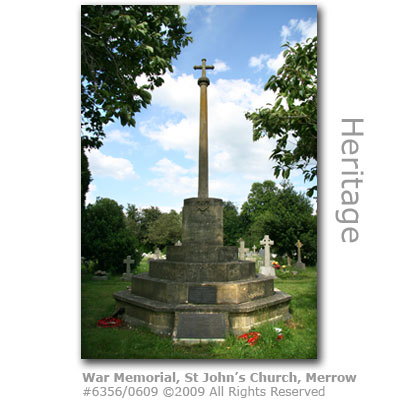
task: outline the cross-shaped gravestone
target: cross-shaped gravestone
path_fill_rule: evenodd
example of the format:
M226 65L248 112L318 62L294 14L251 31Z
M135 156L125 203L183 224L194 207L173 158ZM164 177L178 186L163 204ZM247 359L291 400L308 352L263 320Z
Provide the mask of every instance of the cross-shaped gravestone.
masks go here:
M206 66L206 59L202 59L202 65L198 66L196 64L193 68L202 70L202 76L199 78L198 83L200 87L200 122L199 145L199 175L198 198L208 198L208 132L207 109L207 88L211 82L206 76L206 69L214 69L214 66Z
M296 262L295 267L302 270L305 269L305 265L301 260L301 247L304 245L299 241L301 240L297 240L296 246L297 246L298 255L297 264Z
M256 249L257 249L255 245L254 244L252 248L253 250L253 255L257 254L256 253Z
M239 239L240 247L238 251L239 253L239 259L241 260L245 260L246 251L247 252L249 251L249 249L244 247L245 245L245 243L243 239L241 238Z
M274 243L274 241L272 240L270 240L269 235L265 235L265 237L260 242L261 245L264 245L265 250L264 254L265 260L265 265L263 266L270 266L270 245L271 247Z
M156 248L155 253L155 255L156 259L160 259L161 255L161 252L159 248Z
M260 272L264 275L271 276L275 277L275 271L270 262L270 246L274 244L274 240L270 240L269 235L265 235L263 239L260 242L261 245L264 245L264 266L260 268Z
M297 245L298 255L298 262L301 262L301 247L304 245L299 241L301 240L297 240L296 247Z
M129 254L126 259L123 260L123 263L126 264L126 272L127 274L131 273L131 264L133 264L135 262L131 257Z

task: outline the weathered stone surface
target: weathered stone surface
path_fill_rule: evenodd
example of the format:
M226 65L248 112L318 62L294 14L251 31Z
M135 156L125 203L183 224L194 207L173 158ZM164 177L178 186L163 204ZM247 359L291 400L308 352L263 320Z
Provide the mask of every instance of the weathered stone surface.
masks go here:
M132 293L149 299L167 303L184 304L238 304L274 295L274 279L263 277L238 281L194 283L190 282L178 282L150 277L148 274L141 274L134 277L132 281Z
M156 301L171 303L187 303L188 299L187 291L187 287L184 283L153 278L146 274L135 275L132 281L132 294L137 295Z
M151 277L184 282L211 282L239 280L256 277L255 264L249 261L240 261L213 263L174 262L159 260L151 260L149 263L149 274Z
M237 247L231 246L208 245L204 244L199 246L196 244L184 244L180 246L167 246L167 260L177 262L226 262L237 261Z
M128 291L121 291L114 294L118 308L124 307L126 312L123 316L123 320L130 326L147 325L154 333L170 335L174 334L175 339L187 337L186 335L178 336L177 331L178 322L175 318L179 315L186 313L197 315L204 314L219 314L224 313L228 324L226 327L226 334L231 332L237 335L249 331L252 327L263 323L289 320L291 316L289 312L289 304L291 300L291 296L282 292L278 291L271 296L239 304L220 304L202 305L166 303L155 301L132 294ZM187 336L191 339L195 336Z
M214 198L189 198L184 200L182 230L182 243L213 245L223 246L223 203L222 199Z
M126 281L131 282L132 280L133 275L134 277L133 273L129 273L125 272L124 274L123 272L121 279L122 281Z
M275 278L277 278L277 277L275 273L275 269L270 265L268 266L261 266L259 270L259 272L261 275L268 276Z

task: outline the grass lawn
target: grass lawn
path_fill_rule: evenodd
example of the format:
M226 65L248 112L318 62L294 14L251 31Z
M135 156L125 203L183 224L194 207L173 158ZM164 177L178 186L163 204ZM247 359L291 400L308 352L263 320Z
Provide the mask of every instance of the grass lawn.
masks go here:
M275 281L275 287L293 296L290 308L293 319L287 323L268 324L252 329L262 334L255 345L251 346L233 336L228 337L225 343L215 343L187 346L173 344L171 338L155 335L146 328L129 329L123 328L97 328L97 321L102 318L111 316L115 309L114 292L126 289L130 282L122 282L119 277L112 277L107 281L95 281L88 275L82 275L82 359L89 359L240 359L317 359L317 276L315 268L308 268L296 276L291 274ZM278 341L275 327L282 328L283 339ZM138 268L137 272L147 271L144 261Z

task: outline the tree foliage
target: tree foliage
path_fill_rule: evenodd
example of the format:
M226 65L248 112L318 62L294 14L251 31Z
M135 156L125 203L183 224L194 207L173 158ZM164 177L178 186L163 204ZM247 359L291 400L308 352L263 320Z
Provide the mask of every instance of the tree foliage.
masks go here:
M276 178L281 175L284 179L288 179L292 170L297 169L302 170L305 181L312 181L316 177L317 167L317 36L303 44L298 43L292 46L288 43L284 44L285 49L284 53L285 61L282 67L278 70L276 75L271 76L263 89L276 91L276 99L274 105L270 104L251 113L246 113L246 118L253 122L253 140L256 141L265 136L276 140L276 145L270 157L277 164L273 167ZM307 191L307 195L312 196L316 190L316 185Z
M247 201L243 203L241 213L243 231L242 235L246 242L246 246L250 247L254 245L260 248L260 240L267 234L275 242L273 248L274 252L281 256L286 253L290 256L294 255L297 249L296 243L299 238L304 245L303 250L303 256L309 255L306 262L312 265L316 264L316 243L317 237L316 218L313 214L313 209L308 198L304 195L296 192L291 184L284 182L280 188L272 181L265 181L261 183L254 183L248 196Z
M106 198L98 198L95 204L89 204L85 210L82 231L82 256L89 260L96 261L98 268L114 274L120 273L124 271L123 259L129 254L138 264L141 258L140 252L136 252L136 248L138 244L137 237L127 228L122 206L118 205L114 200Z
M241 234L241 225L239 213L237 207L230 201L226 201L228 202L223 202L223 223L224 245L227 246L237 246L237 242Z
M126 211L126 223L129 228L134 234L138 239L140 249L145 252L152 252L158 244L151 242L148 236L149 229L150 225L154 223L162 214L159 208L151 206L150 208L138 209L134 204L128 204Z
M162 76L167 70L172 71L172 61L192 39L187 35L185 18L179 13L179 6L127 5L83 5L81 9L81 99L82 131L83 145L87 148L100 148L104 134L103 126L116 118L120 120L122 125L135 126L134 114L147 106L151 100L150 91L164 82ZM142 83L141 75L145 75L147 84Z
M169 213L164 213L159 216L154 222L149 225L148 229L147 238L150 243L154 244L158 247L163 248L169 245L174 245L177 241L181 239L182 231L182 216L172 209Z

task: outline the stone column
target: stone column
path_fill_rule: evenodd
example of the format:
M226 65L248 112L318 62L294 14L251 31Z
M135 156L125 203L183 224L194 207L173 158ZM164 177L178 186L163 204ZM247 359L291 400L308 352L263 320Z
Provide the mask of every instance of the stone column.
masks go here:
M200 87L200 120L199 143L199 173L198 196L200 198L208 198L208 132L207 98L207 88L211 82L206 76L206 69L214 69L214 66L206 66L206 59L202 59L202 66L194 66L194 69L202 69L202 76L198 79L198 84Z

